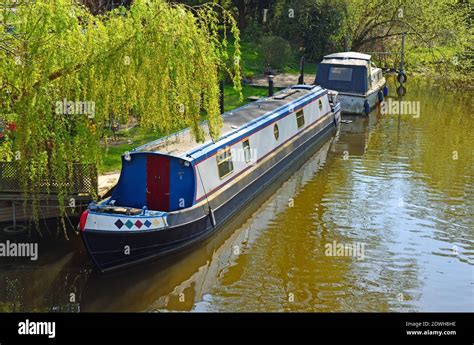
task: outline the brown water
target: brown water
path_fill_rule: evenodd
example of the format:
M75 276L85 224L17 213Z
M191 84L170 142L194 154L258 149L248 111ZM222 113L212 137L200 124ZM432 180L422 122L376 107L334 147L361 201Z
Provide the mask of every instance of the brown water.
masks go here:
M161 262L155 262L112 276L102 277L92 274L89 260L79 240L74 238L67 246L60 243L39 246L40 260L28 264L0 266L0 309L6 311L178 311L392 311L474 311L474 183L473 179L474 123L472 93L452 92L430 82L410 80L404 100L420 103L420 115L381 114L380 108L367 117L347 117L339 135L324 146L268 200L256 201L262 205L252 214L245 213L209 241L188 252ZM352 244L364 249L355 256L329 256L325 248L334 241L338 244ZM395 88L394 80L389 82L392 95Z

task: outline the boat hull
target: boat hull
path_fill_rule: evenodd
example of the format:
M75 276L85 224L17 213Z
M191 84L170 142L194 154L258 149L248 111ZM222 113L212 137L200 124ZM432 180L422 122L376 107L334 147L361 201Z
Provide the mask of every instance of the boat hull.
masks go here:
M379 93L383 92L383 88L385 85L381 87L374 90L370 93L366 95L351 94L347 94L343 92L339 92L339 100L341 104L341 109L342 113L347 114L365 114L365 109L364 105L367 100L370 110L374 109L376 105L380 103L379 98Z
M320 147L331 138L339 126L340 114L331 114L322 123L300 137L296 138L292 143L275 155L273 161L268 162L252 173L238 181L218 198L195 208L192 212L168 216L168 222L169 226L159 230L126 232L87 230L82 232L82 238L93 261L100 271L107 272L139 263L144 261L169 255L186 249L204 240L221 229L239 212L245 208L252 207L251 201L258 195L265 193L271 193L279 187L278 181L283 182L288 178Z

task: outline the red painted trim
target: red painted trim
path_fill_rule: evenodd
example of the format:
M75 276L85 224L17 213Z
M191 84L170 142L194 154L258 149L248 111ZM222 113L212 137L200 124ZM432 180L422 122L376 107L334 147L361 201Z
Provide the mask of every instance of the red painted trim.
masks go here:
M89 212L88 210L85 210L82 214L80 218L80 220L79 227L81 231L83 231L85 230L85 226L87 221L87 219Z

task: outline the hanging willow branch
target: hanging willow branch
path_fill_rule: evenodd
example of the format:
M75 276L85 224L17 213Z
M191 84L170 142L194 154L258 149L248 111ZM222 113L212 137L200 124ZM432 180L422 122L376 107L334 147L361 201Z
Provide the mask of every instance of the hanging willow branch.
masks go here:
M15 134L5 136L0 143L0 161L11 160L18 152L23 191L33 198L37 215L37 194L47 192L40 188L40 181L55 180L62 188L58 193L62 215L65 211L64 200L69 193L67 183L74 162L100 164L100 141L106 134L106 128L111 119L126 123L134 116L142 127L166 132L190 126L197 141L203 140L206 136L199 124L203 117L208 120L209 132L214 139L218 137L222 119L219 112L219 80L221 71L228 73L237 91L241 89L239 33L235 20L230 13L215 4L205 5L193 9L183 5L169 4L162 0L136 0L129 9L119 8L102 15L92 15L84 6L73 0L36 0L16 6L15 10L8 6L1 7L0 60L0 100L2 121L16 124ZM232 37L235 48L231 56L228 50L228 37ZM69 107L69 104L88 104L88 112L79 107Z

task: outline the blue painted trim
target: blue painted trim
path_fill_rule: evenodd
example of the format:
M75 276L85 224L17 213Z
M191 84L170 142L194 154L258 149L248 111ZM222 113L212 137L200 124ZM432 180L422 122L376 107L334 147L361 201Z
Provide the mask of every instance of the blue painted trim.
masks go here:
M236 131L231 133L227 136L215 143L211 143L201 148L194 149L193 153L188 153L188 156L194 159L193 164L198 164L204 160L212 156L222 148L233 144L240 141L244 138L253 134L273 123L295 112L318 99L327 94L327 89L320 93L313 93L293 102L283 106L268 114L258 118L250 122L245 126ZM204 151L200 156L191 156L198 151ZM237 136L236 134L242 131L243 129L248 129ZM299 107L294 107L297 103ZM258 124L254 122L263 122ZM291 107L293 111L289 111ZM213 148L209 146L214 145Z
M283 110L287 109L287 112L279 115L278 119L285 116L289 114L288 110L291 106L293 109L295 104L305 101L321 94L317 93L309 93L289 103L279 107L249 122L245 125L231 132L220 138L218 142L209 141L206 143L187 152L186 155L195 159L199 159L201 156L193 157L193 155L208 148L213 145L220 143L239 132L252 126L267 119ZM258 101L255 103L251 103L243 107L237 109L239 109L255 105ZM327 90L321 89L322 93L327 93ZM226 145L221 145L218 147L222 147ZM304 106L305 104L301 105Z
M179 158L175 157L174 159L170 159L169 186L169 211L171 212L190 207L193 203L195 197L194 194L195 176L193 167L189 163L187 167L183 165L183 161ZM185 202L184 206L179 206L181 197Z
M129 215L110 213L96 212L89 210L89 214L91 214L99 216L105 216L119 218L160 218L165 217L169 214L165 212L161 213L163 214L146 216L144 215Z
M146 204L146 191L147 187L146 184L147 180L146 177L147 171L146 167L147 163L146 159L146 155L141 155L134 158L130 161L126 161L122 155L122 167L119 179L116 186L113 191L111 198L117 201L117 205L120 205L124 207L132 207L140 209Z

